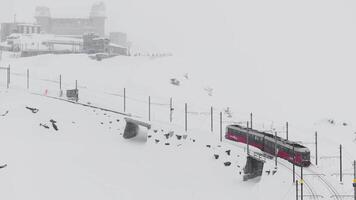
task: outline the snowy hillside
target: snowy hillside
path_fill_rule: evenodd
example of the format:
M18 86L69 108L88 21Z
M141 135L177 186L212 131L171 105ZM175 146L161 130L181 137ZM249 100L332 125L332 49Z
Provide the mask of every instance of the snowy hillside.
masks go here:
M313 109L312 104L303 104L299 106L301 99L280 104L280 98L272 99L264 98L267 89L250 91L248 77L227 75L229 80L220 79L221 74L206 69L207 65L175 57L161 58L137 57L116 57L99 62L88 58L87 55L46 55L24 58L13 58L11 54L4 53L1 66L11 66L11 80L10 89L6 89L6 71L0 71L0 165L8 164L0 170L0 199L188 199L294 199L295 195L290 163L279 159L277 170L273 160L267 160L261 179L244 182L240 173L245 163L245 146L225 141L219 143L219 112L223 112L223 125L234 123L246 124L250 112L254 112L254 127L261 130L269 131L274 130L283 138L285 134L285 120L290 122L290 139L300 142L310 148L314 164L314 132L319 131L319 165L305 168L305 196L314 199L348 199L352 193L351 180L352 167L351 162L355 158L356 136L355 118L349 118L355 113L349 112L344 116L336 114L331 116ZM148 142L144 144L123 139L124 115L58 100L49 97L59 97L59 75L62 75L62 90L73 89L78 79L79 103L105 108L124 113L123 103L124 87L126 94L126 113L140 120L148 121L148 96L151 96L151 122L154 126L148 133ZM338 174L338 152L339 144L343 144L344 160L344 181L340 184ZM184 103L188 103L188 132L184 131ZM214 133L210 131L210 106L214 108ZM169 106L170 96L173 100L173 122L169 123ZM263 78L259 79L257 74L252 87L257 88L265 83ZM30 72L29 90L26 89L26 69ZM166 139L164 134L174 130L174 135ZM179 85L170 84L172 78L179 80ZM58 131L54 129L50 120L55 120ZM186 135L187 139L178 139L177 135ZM39 112L33 113L30 108L36 108ZM231 166L225 166L223 162L231 162ZM232 150L231 156L227 154L226 150ZM219 159L214 159L214 154L220 155ZM213 74L220 78L214 81ZM236 75L242 69L236 68ZM312 113L304 113L308 108ZM225 112L229 106L230 112Z

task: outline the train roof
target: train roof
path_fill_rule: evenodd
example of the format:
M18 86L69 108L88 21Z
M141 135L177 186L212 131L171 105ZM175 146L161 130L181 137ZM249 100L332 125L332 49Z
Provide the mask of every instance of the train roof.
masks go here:
M275 136L273 134L257 130L244 127L241 126L236 124L230 124L232 125L228 125L228 127L233 127L254 133L255 134L260 134L269 138L272 140L275 140ZM284 143L285 144L290 145L292 147L303 149L308 149L308 148L298 143L291 141L285 139L278 136L277 135L277 140Z

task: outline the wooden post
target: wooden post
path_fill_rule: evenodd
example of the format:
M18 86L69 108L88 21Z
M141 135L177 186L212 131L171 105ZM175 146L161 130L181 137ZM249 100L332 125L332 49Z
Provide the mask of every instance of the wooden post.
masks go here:
M187 103L185 103L185 132L187 132Z
M148 102L148 118L150 122L151 120L151 99L149 95Z
M126 112L126 88L124 88L124 106L123 104L124 108L124 112Z
M342 182L343 175L342 172L342 146L340 143L340 182Z
M300 183L301 187L301 200L303 200L303 186L304 182L303 175L303 166L301 166L301 179Z
M286 124L286 139L289 140L289 125L287 121Z
M211 127L211 132L213 132L213 108L212 105L210 110L211 118L211 126L210 129Z
M29 69L27 69L27 89L29 89Z
M317 166L318 164L318 143L317 136L317 132L315 132L315 162Z
M222 112L220 112L220 142L222 142Z

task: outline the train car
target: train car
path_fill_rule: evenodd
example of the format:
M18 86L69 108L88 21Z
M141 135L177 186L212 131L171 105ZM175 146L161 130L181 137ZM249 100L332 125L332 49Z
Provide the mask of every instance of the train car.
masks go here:
M302 145L295 142L289 141L277 136L277 137L269 133L263 132L256 130L244 127L237 125L228 125L226 128L225 138L229 140L246 144L248 143L249 145L257 148L264 152L274 156L277 156L295 164L299 166L307 167L311 164L310 159L310 150L306 147Z

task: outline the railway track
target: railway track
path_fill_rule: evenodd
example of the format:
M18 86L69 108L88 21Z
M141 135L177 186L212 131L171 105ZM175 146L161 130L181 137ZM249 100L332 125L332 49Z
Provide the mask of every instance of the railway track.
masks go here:
M316 194L315 190L314 189L309 182L305 180L305 177L304 179L304 185L306 186L310 193L310 195L302 195L305 197L311 197L311 199L318 200L321 198L323 198L323 196L321 195ZM291 168L286 164L284 162L280 161L277 160L278 164L283 166L285 168L291 171L292 172L293 172L292 168ZM296 175L299 179L301 178L300 174L296 173Z
M306 171L308 171L314 174L317 174L314 176L318 177L318 178L327 189L330 193L330 194L329 198L331 199L342 200L343 198L334 186L321 175L316 173L315 171L310 168L307 168Z

